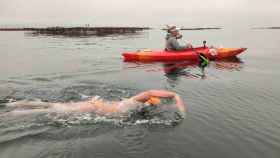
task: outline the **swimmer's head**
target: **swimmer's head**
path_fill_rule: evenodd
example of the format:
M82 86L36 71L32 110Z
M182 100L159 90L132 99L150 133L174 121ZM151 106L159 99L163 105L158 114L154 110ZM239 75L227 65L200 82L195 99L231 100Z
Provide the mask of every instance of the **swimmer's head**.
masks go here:
M146 104L153 105L158 105L162 102L161 101L158 97L151 97L147 102L146 100Z

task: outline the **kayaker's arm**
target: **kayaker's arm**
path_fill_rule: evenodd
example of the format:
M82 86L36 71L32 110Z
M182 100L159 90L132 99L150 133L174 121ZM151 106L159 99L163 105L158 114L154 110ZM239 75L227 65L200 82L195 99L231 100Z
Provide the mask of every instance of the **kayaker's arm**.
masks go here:
M176 38L170 38L169 41L171 46L173 50L180 51L188 48L188 46L181 46L177 40Z

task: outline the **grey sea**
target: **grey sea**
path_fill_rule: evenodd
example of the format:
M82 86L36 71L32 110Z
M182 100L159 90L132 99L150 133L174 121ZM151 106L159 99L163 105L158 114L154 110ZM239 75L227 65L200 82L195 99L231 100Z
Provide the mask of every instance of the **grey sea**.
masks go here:
M223 158L278 158L280 154L280 92L279 81L280 75L279 54L280 30L257 30L245 28L225 28L221 30L182 31L185 40L196 46L201 46L204 39L208 45L213 45L217 47L245 47L249 49L234 59L225 61L211 61L205 72L205 76L201 75L200 69L195 65L188 65L176 73L170 73L166 71L166 63L135 63L123 62L121 54L126 51L133 51L143 49L163 49L165 32L158 29L149 30L136 34L82 37L74 37L33 35L27 32L0 32L0 98L3 103L6 98L35 100L39 99L51 102L68 102L82 100L88 96L98 95L105 99L112 100L119 100L148 89L163 89L173 91L181 95L187 106L188 111L184 120L178 119L175 109L171 108L172 101L163 101L164 105L154 110L146 117L131 116L128 120L100 117L88 113L84 114L60 115L51 113L22 116L14 116L4 115L10 110L2 103L0 107L0 158L7 158L66 158L90 158L95 157L130 158L173 158L177 157L192 158L218 157Z

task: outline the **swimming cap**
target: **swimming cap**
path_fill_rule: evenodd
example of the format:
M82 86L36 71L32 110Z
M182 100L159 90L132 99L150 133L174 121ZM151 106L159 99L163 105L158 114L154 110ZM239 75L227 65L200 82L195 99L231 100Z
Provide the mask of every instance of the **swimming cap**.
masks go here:
M152 105L159 105L161 102L159 98L157 97L152 97L145 103L148 103Z

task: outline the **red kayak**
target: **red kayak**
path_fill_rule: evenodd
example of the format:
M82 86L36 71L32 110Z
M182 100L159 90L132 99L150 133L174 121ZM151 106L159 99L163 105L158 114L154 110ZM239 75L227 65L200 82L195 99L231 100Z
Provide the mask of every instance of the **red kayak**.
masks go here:
M210 60L216 60L229 58L234 57L243 52L248 48L216 48L200 47L196 47L198 48L191 49L187 49L183 51L167 51L163 50L159 51L147 50L143 50L135 52L127 52L122 54L123 58L124 56L124 61L141 61L145 62L150 61L177 61L190 60L194 60L192 61L198 60L198 52L203 54L207 56Z

